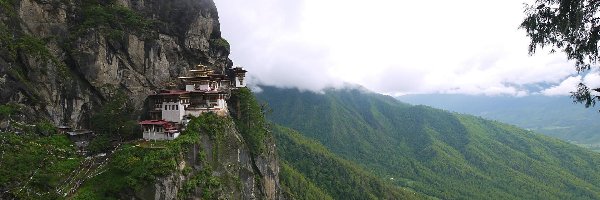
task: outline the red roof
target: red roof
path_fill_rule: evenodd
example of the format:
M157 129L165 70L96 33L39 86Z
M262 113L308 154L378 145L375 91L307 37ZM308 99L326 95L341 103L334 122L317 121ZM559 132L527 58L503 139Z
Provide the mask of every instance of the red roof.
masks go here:
M140 125L164 125L170 123L164 120L146 120L144 121L139 122Z
M226 92L222 90L218 90L214 91L215 90L194 90L196 91L191 91L191 93L200 94L226 94Z
M162 126L165 130L177 130L177 129L171 122L163 120L147 120L139 122L139 125L158 125Z

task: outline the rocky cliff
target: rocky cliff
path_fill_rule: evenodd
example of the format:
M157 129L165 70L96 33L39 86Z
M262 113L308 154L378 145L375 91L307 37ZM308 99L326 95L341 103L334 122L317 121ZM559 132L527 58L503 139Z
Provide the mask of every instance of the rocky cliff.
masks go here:
M232 63L228 58L229 44L221 37L216 7L212 0L152 0L148 1L110 0L0 0L0 8L5 12L0 12L0 43L3 47L0 52L0 104L11 102L26 105L29 109L30 117L42 117L50 120L55 124L62 124L85 127L91 113L99 108L115 89L125 91L140 111L146 96L197 64L211 66L218 70L231 67Z
M12 120L29 121L47 121L54 125L68 125L78 128L89 128L93 114L101 109L117 92L127 94L139 118L143 112L146 96L161 88L196 65L202 64L221 71L231 67L228 42L221 37L217 11L213 0L148 0L142 1L120 0L0 0L0 93L0 104L12 104L19 108L18 116L11 116ZM188 155L181 155L176 167L166 176L159 176L153 184L142 188L132 188L120 195L124 198L143 199L198 199L206 197L206 191L214 192L210 197L230 199L281 199L278 177L279 169L274 143L270 140L265 142L260 153L252 153L248 143L236 128L234 123L230 118L220 139L211 138L203 133L198 143L183 150ZM207 190L211 176L221 181L217 190Z
M273 143L268 144L266 152L257 156L253 156L244 141L243 137L237 130L232 118L222 118L218 120L222 126L218 128L214 135L200 130L200 141L191 147L178 164L178 169L173 171L171 175L159 179L152 184L148 185L131 196L138 199L267 199L282 199L279 180L279 166Z
M219 199L281 199L280 188L278 177L279 167L278 161L275 154L275 145L272 143L268 144L266 153L254 157L244 143L243 137L237 131L234 124L231 120L227 120L225 124L223 135L218 140L212 140L208 137L203 137L200 145L196 147L192 153L200 152L204 152L207 160L213 171L213 176L217 176L221 178L224 190L219 193ZM202 166L202 164L197 159L187 161L197 168ZM194 196L200 196L201 192L197 187L194 191Z

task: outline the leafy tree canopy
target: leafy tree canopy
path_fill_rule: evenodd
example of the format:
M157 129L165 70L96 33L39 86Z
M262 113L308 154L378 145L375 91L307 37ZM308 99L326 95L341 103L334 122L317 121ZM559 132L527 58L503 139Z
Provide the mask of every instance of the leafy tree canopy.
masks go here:
M565 53L568 59L575 61L575 67L578 72L582 72L590 70L592 66L598 64L599 57L598 50L598 42L600 39L600 14L599 16L600 1L592 0L536 0L532 5L526 5L525 12L526 16L521 25L521 28L526 30L527 34L530 39L529 51L531 54L535 53L536 49L551 46L551 52L561 51ZM600 92L600 88L591 88L580 82L577 91L571 92L575 102L584 103L586 107L595 105L596 101L600 101L600 96L592 94L592 91Z

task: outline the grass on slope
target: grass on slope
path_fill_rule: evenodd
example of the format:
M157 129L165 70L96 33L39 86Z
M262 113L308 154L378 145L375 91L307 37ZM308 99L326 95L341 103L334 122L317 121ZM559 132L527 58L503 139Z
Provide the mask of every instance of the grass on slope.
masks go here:
M61 196L55 191L65 183L69 176L79 165L83 158L77 154L75 149L72 144L65 135L40 136L34 133L24 133L18 134L10 132L0 132L0 188L3 196L10 199L14 198L19 199L55 199Z

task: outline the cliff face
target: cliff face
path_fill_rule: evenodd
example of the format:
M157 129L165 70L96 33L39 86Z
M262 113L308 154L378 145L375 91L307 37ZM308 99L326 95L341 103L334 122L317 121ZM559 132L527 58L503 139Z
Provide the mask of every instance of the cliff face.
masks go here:
M133 197L139 199L197 199L282 199L279 181L279 167L278 160L275 154L275 147L274 143L268 144L267 151L256 157L252 156L243 139L231 119L225 119L224 129L218 133L219 136L215 138L205 133L201 133L200 143L193 146L187 153L183 162L179 163L179 169L174 171L172 175L158 179L155 183L137 192ZM204 183L194 185L189 191L185 191L186 186L194 183L204 172L203 180L216 180L217 184ZM186 172L186 168L193 169Z
M0 45L9 47L0 51L0 103L12 102L26 105L30 108L31 118L35 115L51 120L55 125L64 124L85 127L89 114L105 101L115 89L123 90L130 96L138 110L142 109L145 97L155 89L163 87L165 83L181 75L196 64L204 64L218 70L231 67L232 63L228 58L229 50L227 42L221 38L216 7L211 0L163 0L139 1L121 0L117 1L71 0L0 0L0 8L7 12L0 12Z
M143 111L145 98L200 63L219 71L232 67L229 57L229 44L221 37L216 7L212 0L152 0L142 1L120 0L0 0L0 99L0 104L12 103L20 105L22 115L12 117L22 121L47 120L56 125L69 125L79 128L88 128L92 114L111 98L115 91L124 92L132 101L139 116ZM192 147L172 175L157 179L155 184L138 191L128 193L127 198L140 199L169 199L182 198L179 194L189 181L209 167L211 176L223 180L215 197L230 199L281 199L278 178L279 168L273 142L266 142L266 151L253 157L247 145L230 119L222 138L216 140L203 135L200 143ZM199 199L204 196L205 187L187 187L187 199Z
M212 175L219 178L221 180L221 190L218 194L219 199L280 199L279 182L278 178L279 168L278 161L275 154L275 147L272 143L268 145L269 150L260 155L253 157L243 140L242 136L237 131L232 120L227 121L223 134L219 139L210 139L210 137L205 135L202 137L201 144L195 147L194 151L190 152L187 158L193 158L193 160L188 160L188 164L197 169L203 168L202 164L196 156L198 152L204 152L208 166L212 168ZM193 192L193 196L202 196L202 188L196 188Z

